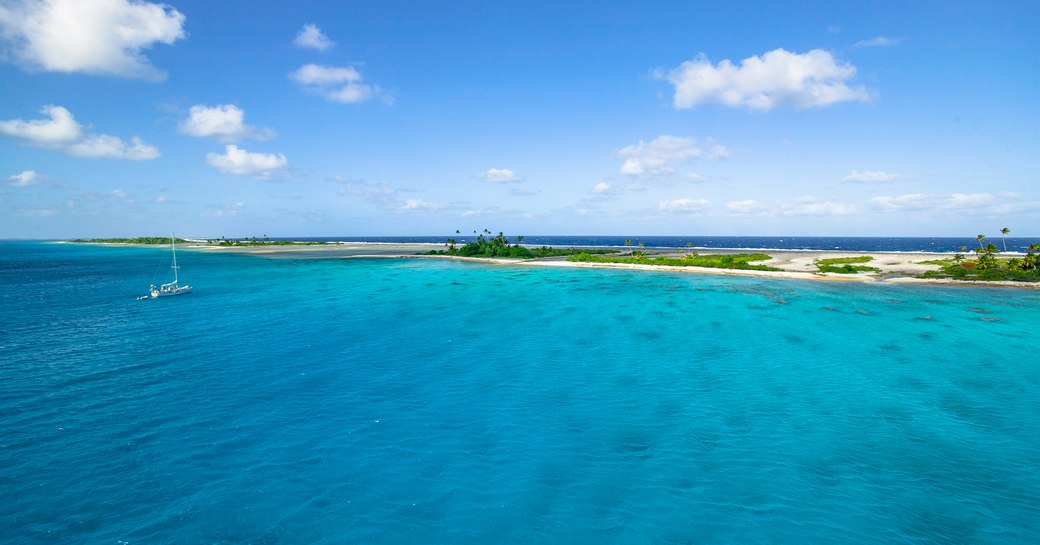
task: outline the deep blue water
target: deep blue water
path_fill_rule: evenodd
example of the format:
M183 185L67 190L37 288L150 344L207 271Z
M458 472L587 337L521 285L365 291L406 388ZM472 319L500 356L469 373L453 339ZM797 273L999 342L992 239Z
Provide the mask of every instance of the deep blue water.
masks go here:
M963 245L969 251L979 245L976 237L817 237L735 236L528 236L524 237L524 244L559 246L624 246L628 240L633 245L642 244L647 247L685 247L688 242L695 248L715 248L813 250L914 252L958 252ZM282 240L364 242L405 243L444 243L447 236L412 236L408 237L300 237ZM997 236L985 239L984 243L994 243L1003 251L1005 243L1008 252L1026 252L1030 244L1040 241L1036 238L1018 237L1001 238ZM476 235L464 233L450 237L463 242L474 240ZM515 242L516 236L506 236L511 242Z
M1032 290L858 285L640 271L514 267L426 260L275 259L187 250L178 253L183 279L196 287L190 296L137 302L147 285L165 277L169 252L153 249L0 242L0 542L16 544L245 544L550 543L1033 544L1040 533L1040 366L1036 354L1040 293Z

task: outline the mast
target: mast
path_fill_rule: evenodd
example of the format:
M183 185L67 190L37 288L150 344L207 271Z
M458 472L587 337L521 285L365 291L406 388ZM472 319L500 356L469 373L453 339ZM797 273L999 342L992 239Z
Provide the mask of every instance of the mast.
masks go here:
M174 270L175 276L174 284L178 283L178 267L176 263L175 240L175 235L171 232L171 246L173 258L172 269Z

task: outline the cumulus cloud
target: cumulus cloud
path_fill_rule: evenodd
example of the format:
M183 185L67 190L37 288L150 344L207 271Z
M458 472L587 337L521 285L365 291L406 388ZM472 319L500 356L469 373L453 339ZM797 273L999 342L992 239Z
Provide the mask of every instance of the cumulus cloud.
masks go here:
M0 133L20 139L32 145L44 147L58 147L82 139L83 129L68 110L61 106L47 105L39 110L50 119L25 121L18 119L14 120L0 121Z
M225 148L225 154L209 153L206 157L207 163L220 171L227 173L252 177L257 179L268 180L284 176L289 165L287 158L282 154L268 154L249 152L229 143Z
M5 52L0 58L9 58L25 68L52 72L102 74L157 81L164 79L165 73L151 65L142 52L156 43L169 45L184 37L184 15L169 6L136 0L17 0L0 5L0 37Z
M138 137L132 137L129 144L117 137L108 135L88 134L68 110L61 106L47 105L40 110L48 118L26 121L20 119L0 121L0 133L16 138L29 145L60 150L70 155L87 158L103 158L137 160L153 159L160 156L158 149L141 141Z
M698 214L707 209L710 205L710 201L703 199L680 198L667 201L661 201L659 204L659 210L666 213L685 214Z
M941 195L916 193L896 196L882 196L871 199L871 206L876 209L887 212L939 210L954 210L977 209L981 207L987 207L995 204L996 200L991 194L985 193L968 194L956 193L949 195Z
M759 214L765 211L765 206L755 200L747 199L748 200L732 201L726 204L726 208L731 212L738 215L754 215Z
M385 96L379 87L363 83L363 78L359 71L352 67L334 67L311 64L306 64L290 74L290 78L303 86L305 90L319 95L331 101L345 103L360 103L378 96Z
M38 173L32 170L26 170L17 174L9 176L6 184L17 187L26 187L38 183L41 177Z
M828 201L809 196L804 196L779 205L777 209L777 214L781 216L845 216L850 215L856 212L855 206L835 201Z
M246 209L246 205L242 201L238 201L232 204L224 206L210 206L204 213L204 215L217 218L230 217L236 217L241 211Z
M303 26L295 38L294 44L299 47L314 49L323 51L332 47L336 44L324 34L319 27L312 23L308 23Z
M610 184L606 182L600 182L595 184L591 190L592 193L600 195L604 195L609 194L614 192L614 188Z
M483 217L484 216L497 219L510 218L531 219L537 216L535 213L509 207L497 207L477 208L471 208L458 213L461 218Z
M368 183L362 180L342 179L334 179L343 184L336 194L358 197L372 204L384 209L398 212L407 211L439 209L441 205L418 198L406 197L402 194L404 190L393 187L385 183Z
M842 178L842 181L848 182L868 184L885 183L893 182L901 177L899 175L882 171L862 171L852 170L849 175Z
M789 217L846 216L854 214L858 211L855 206L841 202L825 200L810 196L805 196L788 201L768 205L752 199L733 201L727 202L726 207L733 215L740 216L763 217Z
M430 209L435 209L439 207L434 203L420 199L414 198L409 198L404 200L404 201L400 208L403 210Z
M703 55L683 63L666 73L660 69L656 75L672 84L675 90L673 102L676 109L688 109L705 103L717 103L728 107L767 111L779 106L787 106L802 109L827 106L842 102L870 100L871 94L863 87L849 87L847 81L855 77L856 68L848 63L837 61L830 52L818 49L802 54L777 49L758 56L748 57L736 65L728 59L714 65Z
M890 38L883 36L877 36L872 38L856 42L853 47L857 48L876 47L887 47L897 45L904 39L900 38Z
M625 160L620 168L620 174L635 177L653 177L674 174L679 166L695 158L715 159L729 156L728 148L709 139L703 149L694 139L667 135L663 135L648 143L643 141L621 149L616 154ZM701 181L698 176L692 181Z
M201 105L192 106L189 111L189 117L181 121L178 127L182 133L198 137L216 137L224 141L236 141L248 138L259 140L266 140L274 137L275 133L272 129L255 127L244 123L244 111L233 105L226 104L213 107Z
M158 149L153 146L146 144L137 137L132 137L129 144L117 137L106 135L91 135L67 146L64 150L71 155L86 158L106 158L136 160L147 160L156 158L160 156Z
M512 183L519 182L523 179L512 170L507 168L491 168L486 171L477 174L478 177L486 181L493 183Z
M26 209L20 210L20 215L28 217L52 217L57 215L61 212L59 210L51 208L40 208L36 209Z

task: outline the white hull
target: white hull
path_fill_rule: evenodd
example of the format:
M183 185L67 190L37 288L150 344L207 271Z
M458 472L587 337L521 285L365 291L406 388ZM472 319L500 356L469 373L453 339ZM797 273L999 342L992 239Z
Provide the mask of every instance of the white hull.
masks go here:
M156 291L152 292L151 297L154 298L166 297L186 294L191 292L191 286L184 286L176 289L177 290L160 291Z
M152 299L186 294L191 292L191 286L180 286L178 276L178 267L176 262L175 235L171 234L172 269L174 270L174 281L162 285L157 288L155 285L150 286L149 291L149 296L143 296L138 299L145 299L150 296Z

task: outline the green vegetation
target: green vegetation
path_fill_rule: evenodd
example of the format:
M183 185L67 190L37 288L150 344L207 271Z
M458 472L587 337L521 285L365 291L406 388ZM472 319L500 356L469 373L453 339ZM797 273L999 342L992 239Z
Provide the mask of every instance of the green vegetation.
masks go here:
M578 262L601 263L613 263L686 267L694 266L699 267L747 270L776 271L780 269L758 264L752 264L750 262L770 260L771 256L764 254L718 254L700 255L693 253L689 254L684 257L669 257L665 256L647 257L642 251L635 251L629 256L597 256L585 251L572 257L568 261Z
M265 235L261 240L256 237L247 237L240 239L226 239L222 237L219 239L207 239L206 243L222 246L232 247L251 246L279 246L302 245L324 245L329 243L321 241L307 241L271 240Z
M171 237L138 237L136 238L106 238L84 239L75 239L70 242L75 243L96 243L119 244L165 245L171 245ZM176 242L179 244L187 244L189 241L177 237Z
M949 260L931 260L931 264L939 265L941 269L921 274L925 278L945 278L958 280L1005 281L1030 282L1040 282L1040 243L1031 244L1027 254L1022 258L997 258L998 248L992 243L982 246L985 236L978 235L980 247L972 251L976 254L975 260L965 260L963 255L958 254ZM1006 227L1001 234L1006 234Z
M275 242L265 235L261 240L256 237L245 237L241 239L227 239L223 237L216 239L207 239L205 243L223 246L270 246L305 245L317 245L328 244L324 242L301 242L280 240ZM77 239L72 240L73 243L98 243L121 244L162 245L169 245L171 241L170 237L137 237L135 238L111 238ZM177 244L189 244L193 242L178 237L176 240Z
M616 250L582 250L570 248L560 249L544 246L537 248L528 248L520 245L524 238L523 236L516 236L517 244L511 244L501 231L496 237L491 237L491 231L485 229L482 233L478 234L475 242L469 243L459 247L456 239L447 239L446 244L447 250L431 250L419 255L443 255L467 257L504 258L527 259L575 255L584 251L597 254L616 253ZM456 234L460 233L457 229Z
M866 266L859 266L854 264L866 263L873 260L873 256L859 256L853 257L819 259L814 262L821 273L857 274L863 272L881 272L878 268Z

